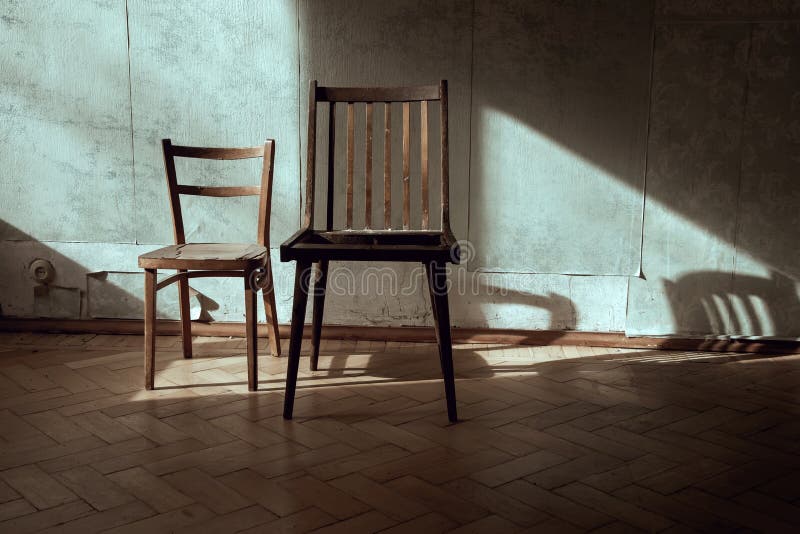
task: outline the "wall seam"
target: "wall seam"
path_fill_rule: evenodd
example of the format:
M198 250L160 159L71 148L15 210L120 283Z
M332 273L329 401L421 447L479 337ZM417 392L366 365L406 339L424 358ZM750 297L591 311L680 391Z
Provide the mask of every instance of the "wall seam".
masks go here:
M298 169L299 173L298 188L298 227L302 226L304 218L304 209L303 186L304 181L303 170L304 166L302 146L303 125L301 107L302 97L303 93L301 75L301 38L300 33L301 29L300 22L300 11L301 9L300 0L295 2L296 10L296 25L297 35L296 39L297 67L298 82L297 87L298 147ZM313 228L313 220L311 225Z
M133 120L132 83L131 66L130 24L129 17L129 9L128 0L125 0L125 14L127 46L128 79L129 99L130 123L130 139L131 161L131 168L133 188L132 200L133 204L133 213L135 218L136 208L136 186L135 163L134 129ZM133 244L139 244L136 226L133 227Z
M474 79L474 51L475 29L475 0L471 1L471 26L470 49L470 64L469 87L469 119L467 129L468 136L467 187L466 232L466 240L470 243L470 231L471 189L472 167L472 145L473 105ZM464 267L469 271L469 262L474 259L468 257Z
M652 105L653 83L655 66L656 16L655 12L656 7L654 2L651 13L651 35L650 58L650 68L647 95L647 113L644 144L644 157L643 168L641 225L639 251L639 261L638 272L636 277L641 279L646 280L643 270L645 225L647 197L647 177L649 161L649 140L651 124ZM626 295L625 318L625 328L626 334L629 315L631 282L631 277L628 277Z
M640 238L639 262L638 277L645 279L643 271L643 254L646 210L647 196L647 180L649 161L649 141L651 125L652 103L654 71L655 67L655 36L656 32L655 9L654 4L651 22L650 73L649 74L647 96L647 113L644 144L643 179L642 186L642 214Z

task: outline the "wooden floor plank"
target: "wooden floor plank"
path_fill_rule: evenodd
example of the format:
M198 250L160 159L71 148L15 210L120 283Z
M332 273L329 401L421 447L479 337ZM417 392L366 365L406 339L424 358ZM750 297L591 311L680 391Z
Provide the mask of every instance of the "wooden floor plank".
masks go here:
M135 522L155 515L154 511L142 502L134 501L100 512L94 513L44 530L39 534L84 534L104 531Z
M193 500L173 487L165 481L140 467L134 467L126 470L112 473L107 477L119 486L129 492L137 498L147 504L158 513L163 513L192 504Z
M45 509L78 500L77 495L63 484L34 465L27 465L0 472L0 476L4 481L38 509Z
M56 476L59 480L96 509L102 511L124 505L135 500L131 494L120 487L110 479L102 475L88 466L82 466L60 472Z
M301 498L313 503L317 507L340 520L356 516L369 510L369 506L335 487L310 476L304 476L280 483L284 488Z
M205 506L217 514L225 514L249 506L252 502L234 490L210 476L195 468L191 468L163 476L164 480L179 491Z

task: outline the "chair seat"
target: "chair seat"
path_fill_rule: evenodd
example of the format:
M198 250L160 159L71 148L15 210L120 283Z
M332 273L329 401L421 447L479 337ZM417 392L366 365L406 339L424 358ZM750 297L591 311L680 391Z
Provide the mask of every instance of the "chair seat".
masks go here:
M455 263L459 263L459 249L453 237L439 231L345 230L330 231L310 230L302 230L280 246L280 258L282 262L295 260L308 261L331 260L370 261L412 261L416 262L441 261Z
M168 246L140 255L138 259L139 267L147 269L179 269L228 270L245 270L259 267L264 263L268 250L263 246L255 244L205 243L191 243L187 244Z

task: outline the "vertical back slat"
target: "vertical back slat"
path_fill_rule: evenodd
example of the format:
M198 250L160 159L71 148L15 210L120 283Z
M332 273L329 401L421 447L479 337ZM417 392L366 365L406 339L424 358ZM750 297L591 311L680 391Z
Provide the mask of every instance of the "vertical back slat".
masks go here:
M365 151L365 228L370 229L372 225L372 147L373 125L373 104L369 101L366 105Z
M402 178L403 190L403 208L402 217L404 230L410 229L410 102L403 102L403 159L402 170L403 174Z
M354 104L350 101L347 105L347 156L346 179L346 229L352 229L353 221L353 195L354 151Z
M326 225L327 230L333 230L334 202L334 183L335 127L335 102L329 103L329 121L328 144L328 161L327 202Z
M384 229L391 229L391 104L386 102L384 108Z
M443 231L450 231L449 208L449 153L448 110L448 89L447 80L440 81L440 115L441 153L441 227Z
M438 88L438 95L433 94L432 88L417 88L417 93L410 93L403 88L380 88L382 92L373 93L355 88L316 88L316 99L329 105L328 148L327 230L334 230L334 220L339 221L339 228L353 230L356 224L360 228L410 231L417 228L426 231L436 228L435 214L437 200L441 201L441 229L449 232L449 153L447 114L448 106L447 81L442 81ZM374 202L381 202L373 197L377 169L375 139L376 103L383 103L383 226L373 217ZM355 211L361 209L360 189L361 172L354 167L361 164L355 143L363 143L359 140L356 107L363 103L365 107L364 122L363 161L364 183L364 226ZM392 117L395 102L402 117L395 117L395 122L402 120L402 130L392 137ZM336 125L336 106L347 106L347 124ZM392 195L402 195L402 213L392 215ZM440 125L432 125L431 106L439 101ZM339 147L340 155L336 155L336 135L343 136L346 127L346 146ZM345 171L345 184L338 189L335 182L337 169ZM392 161L392 152L401 148L392 145L402 145L402 162ZM437 165L437 156L441 164L440 179L431 174L431 164ZM431 154L438 139L431 139L432 134L441 138L440 149L442 154ZM402 185L392 183L392 172L402 172ZM337 208L335 197L343 191L345 195L344 206ZM419 172L419 186L414 181L412 193L412 165L414 173ZM416 102L419 102L419 118L410 116L416 112ZM432 189L441 187L440 200ZM337 158L347 157L345 164L335 162ZM419 194L419 204L412 208L411 203L416 201ZM411 136L419 136L419 146ZM415 161L419 149L419 168ZM400 210L400 202L398 198L396 208ZM337 215L337 209L345 212Z
M430 229L429 216L429 164L428 121L428 101L422 101L420 104L420 126L421 130L420 135L421 163L421 200L422 206L421 227L424 231Z

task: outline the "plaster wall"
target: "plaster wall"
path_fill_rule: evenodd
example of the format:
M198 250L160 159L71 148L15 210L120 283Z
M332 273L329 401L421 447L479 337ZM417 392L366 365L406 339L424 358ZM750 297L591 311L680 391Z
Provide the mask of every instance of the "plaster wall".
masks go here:
M800 2L641 0L560 1L492 0L328 0L151 3L141 0L95 0L83 2L4 2L0 10L0 315L14 317L141 317L142 278L135 256L172 239L159 141L164 136L186 145L254 145L274 137L277 146L271 242L280 322L290 319L293 267L277 261L277 246L300 225L308 80L332 85L409 84L450 80L451 213L456 236L467 241L467 261L453 270L452 318L456 326L629 332L633 335L724 334L800 337L800 92ZM326 323L417 326L431 322L424 282L416 265L340 265L333 272L339 288L326 305ZM255 238L255 204L248 199L190 199L185 208L189 239L249 241ZM194 317L225 322L244 319L240 282L198 278L192 303ZM224 166L214 162L177 168L189 183L258 183L258 169L246 163ZM45 289L31 279L27 268L36 257L50 260L56 268L56 279ZM174 294L160 293L160 315L175 318Z

